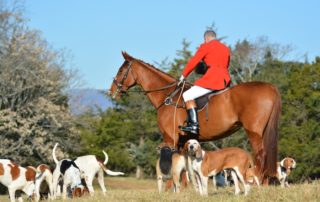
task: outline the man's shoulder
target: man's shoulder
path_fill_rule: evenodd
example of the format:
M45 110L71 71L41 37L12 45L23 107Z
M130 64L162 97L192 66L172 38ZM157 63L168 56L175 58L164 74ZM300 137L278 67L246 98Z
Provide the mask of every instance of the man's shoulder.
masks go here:
M228 47L226 45L219 40L214 40L213 39L212 44L217 45Z
M216 48L221 49L229 50L229 47L225 44L218 40L214 40L212 44L212 46Z
M213 49L211 48L218 49L229 49L229 47L223 43L218 40L214 40L212 41L208 42L210 43L204 43L200 44L200 45L198 49Z
M203 43L199 45L199 50L201 48L205 48L207 45L207 43Z

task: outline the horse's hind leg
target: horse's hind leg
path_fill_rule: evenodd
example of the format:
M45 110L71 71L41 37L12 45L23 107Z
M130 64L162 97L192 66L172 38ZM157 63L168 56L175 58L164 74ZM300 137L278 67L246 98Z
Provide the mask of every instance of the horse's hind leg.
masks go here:
M262 147L263 143L262 135L260 134L246 129L246 132L247 134L253 150L254 155L255 163L258 173L259 176L257 177L261 178L262 176L262 171L264 164L263 160L265 155L266 155L264 152Z

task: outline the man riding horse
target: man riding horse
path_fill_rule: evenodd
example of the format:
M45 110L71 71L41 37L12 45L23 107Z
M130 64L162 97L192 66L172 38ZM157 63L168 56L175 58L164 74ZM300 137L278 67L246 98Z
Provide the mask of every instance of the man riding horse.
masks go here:
M203 60L207 66L207 70L203 76L195 82L193 86L188 90L183 93L183 98L186 104L187 111L188 117L186 126L178 126L182 131L196 135L200 134L199 133L199 127L197 109L195 99L213 91L221 90L225 88L230 84L231 80L228 70L228 67L230 59L230 52L228 47L216 39L216 33L212 30L207 30L204 34L204 43L200 45L199 49L197 51L187 64L184 69L178 83L178 86L181 85L187 76L196 68L197 64Z

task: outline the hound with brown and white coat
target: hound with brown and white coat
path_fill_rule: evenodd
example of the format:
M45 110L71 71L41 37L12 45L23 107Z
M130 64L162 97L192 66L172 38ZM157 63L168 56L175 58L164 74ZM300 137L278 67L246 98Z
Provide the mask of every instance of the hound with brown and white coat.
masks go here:
M48 189L49 187L48 199L52 199L53 195L53 175L49 166L45 164L41 164L35 169L36 173L35 180L35 191L36 201L39 201L41 197L40 190L41 187L43 182L46 182L47 184Z
M290 174L292 170L292 169L296 168L296 163L294 159L289 157L287 157L282 160L282 161L277 163L277 172L276 176L279 181L281 185L281 187L289 187L288 181L288 177Z
M191 165L188 172L194 172L196 177L197 182L199 186L199 191L201 195L208 195L208 179L210 176L214 176L225 169L231 169L235 170L231 174L235 182L235 194L240 194L240 189L238 183L238 177L244 186L245 192L244 190L246 196L251 188L246 182L244 178L247 170L252 164L251 158L248 158L248 153L241 149L237 148L226 148L215 151L206 151L202 150L200 145L198 141L194 139L190 139L192 140L188 140L185 146L188 152L188 161L191 161Z
M248 169L246 173L245 178L246 182L252 185L255 185L260 186L260 182L258 177L257 174L257 170L256 166L253 166L249 168Z
M124 173L122 172L115 172L110 170L105 167L108 161L108 157L107 153L103 151L105 158L104 162L100 161L99 161L95 155L90 155L82 156L78 157L73 161L81 171L86 183L88 189L91 195L93 195L94 191L92 184L94 177L97 176L98 182L104 195L106 193L106 189L104 183L104 172L109 175L113 176L124 175ZM54 172L53 176L53 182L55 188L57 185L59 176L58 172ZM53 158L56 164L59 165L59 162L56 157L55 152L56 148L59 144L57 142L52 152ZM58 165L55 169L60 169Z
M156 166L156 170L158 186L159 193L161 193L163 189L163 183L167 180L173 179L174 191L174 192L179 193L180 191L180 177L183 170L186 171L186 159L184 155L179 153L180 152L176 151L171 147L167 145L160 145L158 149L160 149L160 157L157 161Z
M9 197L11 201L12 202L16 201L15 200L15 194L16 190L21 190L30 197L32 197L35 189L35 183L34 183L36 172L31 167L27 167L25 168L20 166L16 164L12 161L7 159L0 159L0 183L7 187L9 192ZM21 195L18 199L18 201L23 201Z
M247 169L244 179L245 177L245 181L251 185L257 185L259 188L260 184L259 179L257 175L256 166L252 166ZM236 173L232 174L232 172L236 172L232 169L225 169L224 171L223 169L224 183L227 186L231 186L231 181L235 182L234 178L232 177L236 175ZM217 178L213 177L213 185L215 190L217 190L217 186L216 179ZM251 159L251 156L248 154L249 156L247 157Z

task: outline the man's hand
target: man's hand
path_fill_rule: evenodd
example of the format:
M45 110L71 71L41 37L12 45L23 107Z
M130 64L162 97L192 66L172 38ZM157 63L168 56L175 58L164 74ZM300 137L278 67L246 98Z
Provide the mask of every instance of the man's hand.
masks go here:
M180 86L185 80L184 76L182 74L181 77L180 77L178 82L177 85L178 86Z

